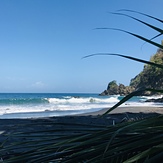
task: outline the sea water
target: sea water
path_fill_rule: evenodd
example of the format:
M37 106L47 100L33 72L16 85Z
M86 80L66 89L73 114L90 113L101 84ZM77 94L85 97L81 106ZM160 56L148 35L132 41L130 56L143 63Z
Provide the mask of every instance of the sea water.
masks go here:
M115 95L111 96L99 96L98 94L94 94L68 93L0 93L0 118L27 118L46 117L59 116L72 115L92 112L101 110L102 109L111 107L121 100L124 96ZM128 101L123 104L122 103L122 107L141 106L159 106L157 105L163 106L163 104L162 103L158 103L144 102L148 99L153 98L159 98L158 96L154 97L135 96Z

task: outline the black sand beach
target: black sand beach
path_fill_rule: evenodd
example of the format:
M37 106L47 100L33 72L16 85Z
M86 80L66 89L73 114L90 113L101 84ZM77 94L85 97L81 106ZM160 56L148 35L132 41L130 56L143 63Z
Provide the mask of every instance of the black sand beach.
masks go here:
M66 126L71 125L76 125L80 124L85 125L91 125L104 126L115 125L115 124L130 120L138 120L161 114L163 114L163 108L159 107L119 107L105 116L101 116L107 111L107 108L101 110L96 112L94 112L78 115L71 116L53 117L38 118L20 119L0 119L0 140L2 140L3 134L3 133L8 134L8 133L21 132L45 130L50 126L46 125L46 124L50 123L54 125L49 127L56 127L54 126L57 124L61 124L63 127L66 123ZM63 129L64 131L64 126Z
M94 132L95 130L104 129L108 126L111 126L125 122L131 121L135 121L156 116L163 113L163 108L155 107L131 107L133 108L125 107L121 107L116 109L112 112L104 116L101 115L108 109L102 109L101 111L90 113L79 115L72 116L54 117L37 118L21 119L0 119L0 144L2 148L14 143L29 142L33 141L33 136L38 136L40 133L47 137L48 134L55 133L55 137L63 137L71 135L75 135L83 133ZM28 150L23 148L17 150L13 150L5 151L0 152L2 160L6 158L12 157L12 155L18 155L22 152ZM93 128L93 131L90 129Z

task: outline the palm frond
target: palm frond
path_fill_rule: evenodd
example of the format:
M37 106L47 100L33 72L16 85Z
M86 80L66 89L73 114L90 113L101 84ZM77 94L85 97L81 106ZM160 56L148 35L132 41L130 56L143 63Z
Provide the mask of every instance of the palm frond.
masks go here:
M125 30L114 28L109 28L105 27L107 28L96 28L94 29L108 30L109 29L110 30L114 30L123 32L129 34L138 38L153 45L159 48L163 49L163 46L155 42L153 42L153 41L142 36L131 32L129 32Z
M44 162L93 162L122 162L127 161L125 162L139 161L143 162L148 159L148 160L158 156L158 154L162 153L163 147L163 139L162 130L163 116L159 116L148 119L145 119L133 122L127 122L118 124L115 126L107 126L91 133L75 134L75 130L71 136L67 137L67 132L63 135L61 141L58 137L58 141L53 141L55 133L55 131L47 130L46 133L43 131L36 135L31 132L30 135L34 137L28 137L22 133L16 133L10 137L16 140L16 142L10 146L8 145L0 149L1 155L5 163L28 162L33 162L37 163ZM15 136L21 136L21 134L25 138L23 142L18 139L15 139ZM8 157L5 158L3 153L7 154L5 153L8 152ZM72 132L71 125L70 125L69 127ZM19 150L19 154L15 152ZM29 149L24 147L29 146ZM38 139L43 141L37 141ZM18 149L15 147L19 147Z
M136 58L129 56L120 54L112 53L96 53L98 54L93 54L85 56L81 59L83 59L95 56L111 56L109 55L117 56L125 58L139 62L151 65L159 68L163 68L163 65L157 64L153 62L148 61L137 58Z
M105 112L104 115L107 114L118 107L119 106L123 104L125 102L132 98L132 97L142 95L140 94L146 91L149 91L154 92L163 93L163 90L154 89L150 88L146 88L144 87L142 88L141 88L133 92L126 96L116 104Z
M162 23L163 23L163 20L162 20L158 18L144 13L132 10L124 9L119 10L117 11L123 11L136 13L140 14L153 19Z
M160 33L161 36L163 34L163 30L162 29L152 25L146 22L132 16L125 14L121 13L117 13L111 12L112 14L124 16L131 18L134 20L135 20L153 29Z

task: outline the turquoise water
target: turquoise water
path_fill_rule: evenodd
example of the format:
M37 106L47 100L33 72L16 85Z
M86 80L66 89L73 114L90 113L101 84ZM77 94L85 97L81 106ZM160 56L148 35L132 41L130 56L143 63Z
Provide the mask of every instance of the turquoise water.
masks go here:
M88 94L74 93L0 93L0 118L21 118L42 117L47 117L56 116L71 115L91 112L100 110L104 108L111 107L124 97L122 96L98 96L98 94L92 94L86 93ZM146 97L136 96L138 97L134 97L128 101L124 104L121 106L152 106L163 105L161 104L150 103L144 102L147 99L152 98L154 97ZM157 98L159 97L155 97L153 98Z

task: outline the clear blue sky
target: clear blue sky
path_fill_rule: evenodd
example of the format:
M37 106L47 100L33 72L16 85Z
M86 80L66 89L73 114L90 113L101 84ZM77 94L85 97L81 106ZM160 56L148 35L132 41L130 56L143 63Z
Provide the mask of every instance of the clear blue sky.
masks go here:
M1 0L0 3L0 92L60 92L99 93L106 88L109 81L115 80L119 83L129 84L131 78L135 77L143 68L143 64L121 58L111 56L95 57L85 59L81 59L83 56L102 52L126 54L144 59L149 59L151 55L155 54L157 48L146 43L138 39L121 32L108 30L94 30L94 28L103 27L112 27L124 29L151 38L158 33L133 20L123 16L113 15L108 12L115 12L120 9L127 9L134 10L155 16L161 19L163 18L163 0ZM132 13L127 13L158 26L161 28L161 24L140 15ZM162 39L160 36L156 41L160 43Z

